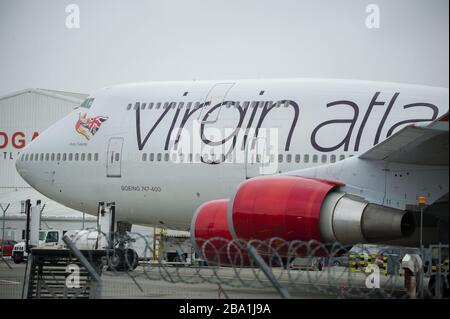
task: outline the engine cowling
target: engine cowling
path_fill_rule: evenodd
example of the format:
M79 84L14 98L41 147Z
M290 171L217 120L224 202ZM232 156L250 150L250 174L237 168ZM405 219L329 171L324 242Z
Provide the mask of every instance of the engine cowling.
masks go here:
M288 241L297 240L308 241L312 239L321 241L319 221L321 206L326 196L333 188L343 184L322 180L301 178L290 176L271 176L269 177L259 177L248 180L241 184L235 194L230 201L228 212L228 223L232 237L245 240L254 239L264 240L269 238L278 237Z
M323 243L339 242L343 244L371 243L402 238L411 234L415 228L412 215L405 211L395 209L370 203L359 197L353 196L339 191L339 187L344 185L338 182L293 176L270 176L253 178L242 183L228 205L228 219L229 231L234 239L248 240L253 239L265 240L269 238L280 237L287 241L299 240L304 241L316 240Z

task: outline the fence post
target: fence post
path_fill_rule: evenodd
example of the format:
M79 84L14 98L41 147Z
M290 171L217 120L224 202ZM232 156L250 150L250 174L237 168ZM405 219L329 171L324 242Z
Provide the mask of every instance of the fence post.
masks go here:
M287 289L282 285L278 282L270 268L264 261L253 246L252 247L250 243L247 243L247 247L246 247L249 253L254 259L260 268L275 288L282 298L290 298L290 295Z

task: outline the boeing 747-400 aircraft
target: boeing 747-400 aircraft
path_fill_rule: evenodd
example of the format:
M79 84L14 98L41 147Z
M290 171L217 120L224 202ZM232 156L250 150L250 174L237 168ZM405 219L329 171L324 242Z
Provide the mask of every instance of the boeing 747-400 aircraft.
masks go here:
M428 242L448 241L448 194L449 190L448 129L449 89L412 85L342 80L302 79L285 80L207 81L127 84L104 88L93 94L76 109L45 131L24 149L16 163L18 172L34 188L46 196L69 207L96 215L99 201L116 203L116 220L137 224L153 225L190 231L194 242L200 238L224 237L245 240L278 237L288 240L317 240L323 242L340 242L344 244L392 242L418 246L417 227L418 197L425 197L427 225L434 225L424 240Z

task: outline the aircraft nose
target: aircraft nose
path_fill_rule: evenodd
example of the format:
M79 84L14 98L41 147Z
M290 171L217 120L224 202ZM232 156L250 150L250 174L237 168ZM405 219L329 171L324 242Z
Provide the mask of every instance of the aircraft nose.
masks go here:
M25 147L15 162L15 166L18 173L30 186L37 189L40 180L42 179L41 168L39 164L39 158L40 148L40 143L38 140L38 138Z
M25 173L28 169L24 160L25 160L25 153L23 150L21 153L15 161L15 164L16 170L21 177L26 180L24 176L26 175Z
M15 164L16 170L19 174L20 175L21 175L21 171L22 167L21 162L21 157L24 156L22 152L22 155L21 155L16 159Z
M30 174L32 173L32 171L28 161L30 156L26 149L24 149L20 156L16 159L15 164L16 170L21 177L29 184L33 187ZM27 159L26 161L24 160Z

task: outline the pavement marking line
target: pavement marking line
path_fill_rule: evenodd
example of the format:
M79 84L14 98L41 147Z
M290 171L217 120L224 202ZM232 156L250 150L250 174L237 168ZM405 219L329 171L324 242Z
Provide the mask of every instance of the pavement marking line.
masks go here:
M20 284L20 282L14 281L12 281L0 279L0 284Z

